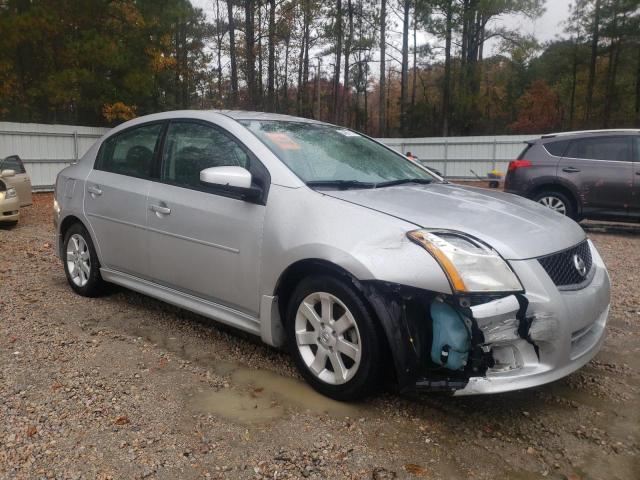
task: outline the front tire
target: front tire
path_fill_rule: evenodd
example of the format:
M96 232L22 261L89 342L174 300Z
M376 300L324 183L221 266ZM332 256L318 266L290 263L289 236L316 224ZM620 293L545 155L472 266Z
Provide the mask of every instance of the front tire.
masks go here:
M63 260L64 268L68 283L74 291L80 295L88 297L96 297L103 291L104 283L100 274L100 267L97 255L89 233L83 225L76 223L69 228L65 235L63 245Z
M349 401L363 398L375 392L380 386L381 345L380 335L370 312L358 293L351 285L331 276L309 276L298 284L291 297L287 310L287 334L290 351L301 374L314 389L327 396L340 401Z

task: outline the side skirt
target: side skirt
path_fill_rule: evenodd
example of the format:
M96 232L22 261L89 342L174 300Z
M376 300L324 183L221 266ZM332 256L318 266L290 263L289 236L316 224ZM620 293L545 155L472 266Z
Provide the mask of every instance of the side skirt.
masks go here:
M106 268L100 268L101 276L105 281L120 285L127 288L188 310L257 336L261 335L259 319L236 310L207 300L127 274Z

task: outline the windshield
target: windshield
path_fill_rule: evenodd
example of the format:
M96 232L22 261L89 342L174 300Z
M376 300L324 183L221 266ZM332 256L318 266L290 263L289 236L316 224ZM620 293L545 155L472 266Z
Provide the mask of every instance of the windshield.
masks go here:
M284 121L247 120L240 122L249 129L281 159L296 175L309 185L342 188L374 187L408 182L429 183L437 179L410 160L359 134L350 130L335 126L320 124Z

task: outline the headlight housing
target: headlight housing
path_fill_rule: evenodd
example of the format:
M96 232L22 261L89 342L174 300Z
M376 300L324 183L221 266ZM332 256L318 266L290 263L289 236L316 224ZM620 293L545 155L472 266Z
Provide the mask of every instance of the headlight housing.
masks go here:
M505 292L523 291L523 287L514 272L506 262L493 248L474 238L458 232L450 231L426 230L415 230L407 233L408 238L428 251L440 265L448 278L454 293L468 293Z
M5 193L5 198L13 198L17 196L16 191L14 187L8 187Z

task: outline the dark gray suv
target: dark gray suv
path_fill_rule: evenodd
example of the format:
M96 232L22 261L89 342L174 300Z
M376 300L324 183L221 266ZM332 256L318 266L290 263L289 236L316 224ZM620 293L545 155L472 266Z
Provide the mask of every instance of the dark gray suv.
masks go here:
M542 136L540 139L529 141L517 160L510 162L505 181L505 191L527 197L576 220L587 218L640 221L640 130L606 130L562 133Z

